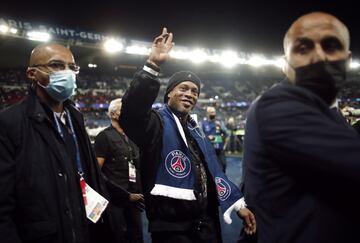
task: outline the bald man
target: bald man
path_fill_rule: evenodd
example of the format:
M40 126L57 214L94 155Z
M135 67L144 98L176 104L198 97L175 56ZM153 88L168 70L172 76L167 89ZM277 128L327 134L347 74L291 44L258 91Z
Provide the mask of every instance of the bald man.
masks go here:
M246 128L244 146L244 185L245 197L249 206L255 214L258 228L258 243L265 243L360 242L359 225L360 159L360 140L355 131L344 123L341 117L330 110L329 106L334 100L338 91L346 79L346 73L351 54L349 47L349 31L342 22L330 14L316 12L302 16L291 25L284 38L284 48L286 63L284 70L287 79L263 94L250 108Z
M115 239L110 227L118 231L109 212L110 208L108 204L109 197L105 187L85 129L82 115L76 108L69 98L73 94L76 87L76 77L79 69L70 50L59 44L45 44L37 47L32 51L28 68L26 72L31 84L28 95L23 101L0 113L0 234L2 243L32 242L41 243L61 243L120 242L120 239Z

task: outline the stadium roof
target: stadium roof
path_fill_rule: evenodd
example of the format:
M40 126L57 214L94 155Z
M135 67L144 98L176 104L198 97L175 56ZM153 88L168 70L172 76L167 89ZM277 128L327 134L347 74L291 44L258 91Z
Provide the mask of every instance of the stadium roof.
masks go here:
M44 3L31 1L17 3L16 1L9 2L0 8L0 17L13 18L22 21L82 30L109 35L115 35L130 39L150 42L160 31L163 26L168 27L169 31L173 32L176 46L199 47L213 49L229 49L241 52L261 53L271 56L282 55L282 40L285 32L293 20L305 13L313 11L323 11L331 13L340 18L349 28L351 33L352 49L354 58L360 56L360 40L356 9L344 1L335 0L329 1L257 1L240 1L233 2L219 1L214 2L194 1L137 1L133 3L129 1L106 2L92 1L83 2L81 1ZM0 53L7 58L0 58L0 66L25 65L31 50L38 43L30 41L4 37L0 35ZM77 61L84 66L91 62L106 62L111 64L135 66L144 60L144 56L119 55L110 57L105 55L102 50L85 48L77 45L72 47L75 53Z
M356 50L356 54L360 54L359 49L356 43L360 43L358 13L358 9L353 7L353 2L344 0L290 1L265 1L255 0L253 1L111 1L71 1L49 2L45 4L41 1L8 1L0 6L0 16L19 18L29 21L79 28L107 34L116 33L134 39L146 41L151 41L156 34L160 32L162 26L166 26L175 34L175 43L186 46L199 45L214 49L233 48L253 52L260 52L268 54L282 54L282 39L285 32L293 20L305 13L316 11L323 11L331 13L340 18L349 28L352 35L353 46Z

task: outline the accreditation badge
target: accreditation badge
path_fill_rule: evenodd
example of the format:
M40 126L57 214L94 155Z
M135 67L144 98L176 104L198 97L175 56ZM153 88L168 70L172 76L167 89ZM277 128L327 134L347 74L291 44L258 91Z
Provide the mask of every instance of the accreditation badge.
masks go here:
M80 180L80 184L82 191L84 202L87 218L93 222L94 223L96 223L99 219L109 203L107 199L106 199L97 192L90 187L85 181L83 177Z
M136 169L134 164L130 162L129 163L129 181L132 182L136 183Z

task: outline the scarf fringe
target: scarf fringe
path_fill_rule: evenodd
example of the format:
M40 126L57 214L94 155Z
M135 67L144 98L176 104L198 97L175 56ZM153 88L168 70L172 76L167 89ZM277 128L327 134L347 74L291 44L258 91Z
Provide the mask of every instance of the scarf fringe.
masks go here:
M223 213L223 217L224 221L228 224L231 224L232 222L232 220L230 216L233 210L237 211L242 208L245 208L247 206L245 202L244 197L243 197L238 200L232 205Z
M188 189L178 188L160 184L155 184L154 188L151 190L150 194L152 195L159 196L163 196L176 199L187 200L192 201L196 200L196 198L193 190L192 189Z

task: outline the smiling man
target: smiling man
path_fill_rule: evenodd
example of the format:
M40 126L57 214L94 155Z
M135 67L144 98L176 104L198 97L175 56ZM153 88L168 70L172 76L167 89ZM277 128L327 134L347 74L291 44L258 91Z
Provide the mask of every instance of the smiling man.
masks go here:
M256 231L255 217L247 208L242 194L236 186L228 179L219 166L215 152L210 142L203 134L194 120L189 115L196 104L200 93L200 78L190 71L177 72L169 79L164 98L165 106L158 111L150 109L158 94L160 83L157 77L160 70L159 66L166 60L173 45L172 40L173 36L164 28L162 34L154 40L149 58L143 69L136 73L133 81L122 99L123 103L120 119L121 125L126 133L140 148L142 156L140 168L147 215L149 222L149 230L152 234L152 240L157 243L174 242L200 242L215 243L222 242L218 212L218 206L220 205L226 222L231 223L230 213L235 210L244 220L247 233L251 234Z

